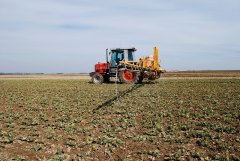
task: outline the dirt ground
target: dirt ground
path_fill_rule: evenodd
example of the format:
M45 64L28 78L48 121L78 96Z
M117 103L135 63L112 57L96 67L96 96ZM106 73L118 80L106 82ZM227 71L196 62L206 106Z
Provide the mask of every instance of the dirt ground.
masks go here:
M161 79L186 79L184 78L191 79L196 79L202 78L200 79L213 78L218 78L222 79L227 78L235 78L239 79L240 77L240 71L197 71L195 72L189 71L185 72L167 72L162 75ZM76 80L89 80L91 79L89 75L87 74L33 74L31 75L0 75L0 80L17 80L26 79L35 80L39 79L44 80L49 79L53 79Z
M240 71L234 70L236 71L190 71L174 72L167 72L163 74L165 78L166 77L232 77L232 78L236 77L240 77Z
M37 79L39 79L43 80L48 79L62 79L66 80L73 79L88 80L88 79L90 80L91 79L89 75L85 74L37 74L39 75L34 74L32 75L0 75L0 80L14 80L27 79L31 79L29 80L34 79L32 80Z
M167 77L159 80L136 85L122 84L117 85L118 95L116 95L116 87L114 83L95 85L86 80L64 80L60 79L28 80L0 80L0 161L17 160L47 160L51 161L74 160L171 160L240 160L240 93L240 79L217 79L209 77L205 79L195 77L194 79L184 78Z

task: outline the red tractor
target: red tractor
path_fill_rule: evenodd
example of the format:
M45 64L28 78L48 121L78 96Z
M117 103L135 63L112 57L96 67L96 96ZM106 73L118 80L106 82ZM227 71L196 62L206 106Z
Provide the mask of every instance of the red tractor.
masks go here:
M151 56L139 59L139 61L134 61L134 54L136 50L135 48L119 48L111 49L110 52L107 48L106 53L106 61L105 63L101 63L95 64L95 72L91 72L90 75L92 79L92 82L96 84L100 84L104 82L109 82L111 77L117 77L120 82L125 83L141 83L144 78L146 78L150 80L153 80L159 78L161 74L165 71L164 70L160 68L159 62L158 59L158 50L155 46L154 51L154 56ZM110 56L110 61L109 59Z

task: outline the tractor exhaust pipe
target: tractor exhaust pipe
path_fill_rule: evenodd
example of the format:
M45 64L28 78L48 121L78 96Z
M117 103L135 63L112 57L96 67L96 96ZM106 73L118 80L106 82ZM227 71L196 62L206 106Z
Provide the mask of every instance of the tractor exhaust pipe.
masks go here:
M106 50L106 61L108 64L108 47Z

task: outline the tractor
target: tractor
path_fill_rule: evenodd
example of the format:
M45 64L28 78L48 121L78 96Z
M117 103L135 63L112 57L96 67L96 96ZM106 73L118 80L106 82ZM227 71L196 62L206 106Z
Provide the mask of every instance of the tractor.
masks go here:
M117 78L121 83L142 83L143 79L154 80L160 78L161 74L165 72L165 70L160 67L160 64L158 58L158 50L155 46L154 48L154 52L153 56L149 56L141 58L137 61L134 60L136 49L134 47L132 48L122 48L106 49L106 62L102 63L99 63L95 64L95 72L91 72L90 75L92 82L96 84L106 83L110 82L110 78L113 77Z

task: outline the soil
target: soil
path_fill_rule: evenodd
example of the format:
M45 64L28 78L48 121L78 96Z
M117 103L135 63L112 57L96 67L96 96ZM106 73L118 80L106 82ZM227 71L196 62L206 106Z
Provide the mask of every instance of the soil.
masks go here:
M187 78L191 79L198 78L196 79L217 78L222 78L220 79L229 78L240 78L240 71L236 70L237 71L194 71L196 72L190 71L171 72L167 72L162 75L161 79L166 79ZM25 79L36 80L40 79L41 80L54 79L58 80L57 79L71 80L69 79L78 80L91 80L91 77L87 74L32 74L29 75L0 75L0 80L20 80Z

